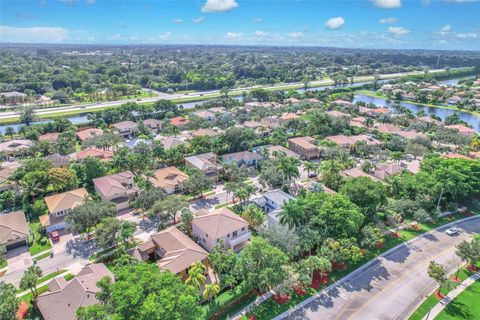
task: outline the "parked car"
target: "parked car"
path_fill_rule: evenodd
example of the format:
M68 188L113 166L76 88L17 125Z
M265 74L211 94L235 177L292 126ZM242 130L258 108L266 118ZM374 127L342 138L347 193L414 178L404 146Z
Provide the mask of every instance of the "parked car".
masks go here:
M446 234L450 236L458 235L459 233L459 229L456 227L452 227L446 230Z
M58 242L60 239L60 235L58 231L56 230L55 230L51 232L50 235L52 242Z

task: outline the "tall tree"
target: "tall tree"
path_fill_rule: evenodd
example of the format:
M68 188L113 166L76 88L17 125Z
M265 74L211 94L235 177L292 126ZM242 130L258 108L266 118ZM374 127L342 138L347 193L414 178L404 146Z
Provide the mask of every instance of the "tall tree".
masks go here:
M241 214L242 218L246 220L249 224L251 228L255 230L259 227L264 223L266 217L264 212L256 205L255 204L251 204L247 206L247 207Z
M100 201L95 201L89 200L83 204L74 208L66 217L65 219L68 225L68 227L71 231L80 233L89 231L95 226L100 223L102 219L109 217L113 217L116 212L116 208L114 202Z
M25 272L21 279L20 284L20 288L23 290L30 290L34 299L38 298L38 289L37 287L39 279L42 277L42 271L37 265L33 265L29 267L28 267Z
M149 211L150 218L151 217L159 218L158 219L163 222L160 227L163 227L163 224L168 223L176 223L178 214L182 212L183 209L188 208L189 204L185 197L181 196L173 195L167 195L164 199L157 201Z
M100 223L96 225L95 230L95 243L97 247L101 250L106 250L110 249L115 248L117 255L125 252L128 247L127 239L134 235L135 229L135 224L132 222L119 220L114 217L108 217L103 219Z
M429 277L436 281L439 285L438 292L440 294L443 285L447 278L447 271L446 267L431 260L427 272Z
M8 284L2 281L0 283L0 319L5 320L17 320L16 313L18 308L19 302L16 296L16 289L12 284Z
M199 261L196 262L196 263L192 265L188 272L188 276L185 282L186 285L190 285L196 288L196 289L200 289L204 284L206 280L206 278L204 274L206 269L206 267Z

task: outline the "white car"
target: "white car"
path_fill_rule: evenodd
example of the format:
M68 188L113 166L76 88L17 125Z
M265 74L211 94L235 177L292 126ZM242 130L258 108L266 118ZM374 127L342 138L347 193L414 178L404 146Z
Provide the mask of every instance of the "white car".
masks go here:
M451 236L459 234L459 229L456 227L452 227L448 229L447 228L446 233L447 235Z

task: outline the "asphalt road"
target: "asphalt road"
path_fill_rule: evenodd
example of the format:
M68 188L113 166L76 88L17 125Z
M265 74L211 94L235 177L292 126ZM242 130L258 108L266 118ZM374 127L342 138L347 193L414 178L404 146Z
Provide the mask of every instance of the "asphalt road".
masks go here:
M69 112L81 110L81 112L87 112L90 110L96 110L124 104L130 102L154 102L163 99L169 100L187 98L200 97L205 98L210 96L214 97L221 92L218 90L211 90L207 91L200 91L187 94L169 94L157 92L159 96L147 98L144 98L140 100L134 99L128 99L108 102L66 106L42 109L35 110L35 114L46 116L50 114L54 115L59 112ZM248 91L256 88L273 89L278 89L287 88L293 85L299 85L303 86L303 83L299 82L295 83L284 83L271 86L260 86L260 85L242 88L235 88L230 91L230 95L239 95L244 91ZM415 71L410 72L381 75L379 79L386 79L397 78L409 75L420 74L424 72ZM309 81L310 86L323 86L332 85L333 81L329 79L322 80ZM19 113L15 111L0 112L0 120L14 117L19 115ZM374 76L362 76L354 78L357 81L372 81ZM429 71L432 73L444 71L444 69L438 69Z
M320 319L324 320L351 319L367 320L386 319L406 319L411 312L415 310L419 303L437 287L436 283L428 277L427 271L430 260L446 265L451 273L462 263L454 253L456 245L463 240L470 238L471 234L480 232L480 216L458 223L462 231L460 235L452 237L445 234L445 227L440 228L433 232L416 238L408 244L401 245L396 249L376 259L367 267L352 274L335 286L325 289L305 304L292 309L275 319Z

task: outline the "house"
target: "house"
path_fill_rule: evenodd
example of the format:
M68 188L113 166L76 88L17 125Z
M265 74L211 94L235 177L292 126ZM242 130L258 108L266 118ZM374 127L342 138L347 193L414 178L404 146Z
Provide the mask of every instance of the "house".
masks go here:
M81 162L85 159L89 157L93 157L98 159L104 162L107 162L112 160L114 154L112 151L100 149L95 147L90 147L73 153L69 155L70 159Z
M266 223L268 228L276 226L280 224L279 216L281 211L284 204L295 199L296 198L292 196L279 189L269 191L265 192L261 197L251 200L265 211L267 215Z
M216 114L221 114L226 112L226 108L222 107L214 107L207 109L207 110Z
M405 168L398 164L393 163L395 164L386 164L378 165L375 170L373 174L376 178L383 180L387 177L391 175L397 174L402 172L406 169Z
M363 123L358 121L350 120L349 123L350 126L355 127L362 128L366 128L366 127Z
M76 313L78 308L92 305L99 304L95 294L101 290L97 286L97 282L105 277L109 277L114 280L112 272L102 263L96 264L88 264L77 274L75 278L69 281L65 280L62 276L57 277L51 280L48 285L48 291L38 296L35 302L38 309L42 315L43 319L48 320L77 320Z
M370 136L371 135L361 134L363 135L358 135L350 136L350 138L357 142L365 143L367 145L380 145L382 142Z
M135 122L129 121L123 121L113 124L112 127L114 130L114 134L120 135L124 138L133 138L138 131L138 126Z
M440 125L441 123L441 121L439 121L431 117L427 116L424 116L417 118L418 120L429 124Z
M170 124L177 127L182 128L186 126L189 122L190 121L186 119L183 117L179 116L170 119Z
M186 145L187 143L181 139L180 139L176 137L156 137L155 140L160 140L160 142L162 145L164 149L169 149L174 148L180 145Z
M333 142L339 146L344 147L349 147L355 144L356 142L355 140L348 136L342 135L333 135L335 136L331 136L324 138L327 140Z
M471 136L475 135L476 131L475 130L464 125L449 125L444 127L446 127L446 128L458 131L458 133L467 136Z
M94 186L96 191L104 201L110 201L116 204L117 211L129 208L129 201L136 197L139 191L134 182L134 176L132 172L128 171L122 172L102 177L93 179Z
M318 158L319 154L319 149L314 143L315 139L308 137L300 137L292 138L288 140L288 148L292 151L300 155L304 159L309 160L313 159Z
M378 178L368 174L364 172L357 168L353 168L351 169L350 169L343 171L343 175L344 175L347 177L353 178L362 177L367 177L376 182L381 181Z
M2 191L9 190L13 191L18 194L20 193L20 189L17 182L15 181L9 181L9 179L14 172L23 165L22 164L22 163L15 161L7 161L9 162L4 162L0 164L0 192Z
M261 123L256 121L245 121L243 124L243 126L246 128L255 129L265 126Z
M242 152L230 153L222 156L221 158L223 163L229 164L233 162L234 162L239 166L257 166L260 161L263 160L263 157L256 153L248 151L240 151Z
M40 141L47 141L51 143L54 143L58 138L60 134L61 133L54 132L52 133L47 133L39 136L38 139Z
M280 123L285 123L292 120L298 119L300 117L297 114L293 113L284 113L280 118Z
M339 111L333 110L329 111L326 111L327 114L332 117L349 117L349 115L345 113Z
M377 130L381 133L389 133L391 134L402 130L401 128L392 124L388 123L384 124L382 124L376 127Z
M209 252L218 244L223 242L224 247L227 249L231 249L236 252L240 251L250 242L251 234L248 228L248 222L227 208L220 208L211 212L201 211L197 212L198 216L194 217L192 221L192 229L193 233L198 239L201 246L202 246Z
M28 151L33 147L33 143L31 140L21 139L15 139L0 143L0 153L4 154L6 156L13 156L26 153Z
M196 116L207 121L212 122L216 121L216 113L208 110L200 110L202 111L197 111L193 113Z
M446 101L449 106L451 106L455 105L463 100L462 99L462 98L458 96L453 96L449 98Z
M67 168L70 164L70 157L64 155L56 154L51 154L46 156L45 155L44 159L50 161L54 167L56 167Z
M89 194L85 188L81 188L69 191L57 194L43 198L46 204L49 212L48 215L44 215L40 216L40 220L41 224L45 227L47 232L51 232L55 230L60 230L65 229L66 225L64 220L65 216L69 214L71 210L80 205L84 204Z
M408 140L412 140L418 138L427 138L428 136L424 134L413 130L411 131L405 131L402 130L394 132L394 134L398 135Z
M145 119L147 120L143 120L143 123L147 129L154 133L158 133L161 129L161 121L156 119Z
M183 190L183 185L189 178L187 174L179 170L178 168L172 166L170 167L164 168L154 171L153 177L149 177L148 180L152 183L154 187L164 190L166 194L172 194L176 192L179 192Z
M152 144L152 141L144 139L139 139L135 138L135 139L125 141L126 148L133 149L138 146L143 144L150 148Z
M202 128L191 132L191 135L194 137L203 136L212 137L212 138L220 135L220 133L212 129L208 128Z
M103 135L103 130L96 128L85 128L77 131L76 134L77 138L81 141L86 141L95 137Z
M268 128L273 129L279 128L282 122L280 118L273 116L268 116L261 119L261 123L268 127Z
M291 157L300 158L300 155L282 146L278 145L273 145L275 146L267 146L266 149L269 156L270 157L276 157L281 154L283 154L288 157Z
M17 248L23 246L28 246L28 241L29 229L24 212L22 211L17 211L6 214L0 214L0 246L5 246L6 250Z
M196 169L200 171L206 176L215 180L218 179L220 168L221 170L221 165L217 163L217 155L211 152L192 156L185 158L185 163L186 167L192 168Z
M188 276L188 271L192 265L199 261L208 267L208 253L196 243L174 226L172 226L150 236L150 240L139 245L135 248L128 251L129 254L141 261L146 261L151 260L155 262L161 270L168 270L180 276L184 279Z

